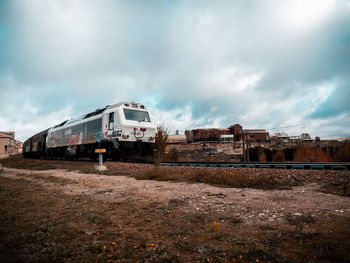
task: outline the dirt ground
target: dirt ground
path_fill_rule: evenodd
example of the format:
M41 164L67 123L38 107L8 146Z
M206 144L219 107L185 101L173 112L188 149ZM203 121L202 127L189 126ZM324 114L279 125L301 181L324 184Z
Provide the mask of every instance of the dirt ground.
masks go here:
M270 174L298 183L284 188L268 189L226 187L221 182L219 186L207 184L176 181L137 180L138 176L154 169L153 165L112 162L107 163L108 171L103 174L94 172L95 163L86 161L72 162L67 161L25 160L18 158L0 161L5 166L0 169L0 262L350 262L350 198L336 191L325 191L324 185L345 187L349 182L349 172L315 171L297 171L226 168L231 171L262 176ZM188 174L198 168L170 168L160 168L164 174L177 174L184 169ZM215 174L224 173L222 168L201 168Z

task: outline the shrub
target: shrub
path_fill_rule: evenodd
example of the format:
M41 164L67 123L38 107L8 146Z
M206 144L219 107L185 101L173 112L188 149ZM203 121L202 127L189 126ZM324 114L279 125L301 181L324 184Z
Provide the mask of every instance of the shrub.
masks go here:
M164 160L165 150L167 144L168 136L168 130L161 126L158 126L157 128L157 132L155 136L155 143L156 143L158 147L155 153L154 160L157 167L161 161L162 162Z

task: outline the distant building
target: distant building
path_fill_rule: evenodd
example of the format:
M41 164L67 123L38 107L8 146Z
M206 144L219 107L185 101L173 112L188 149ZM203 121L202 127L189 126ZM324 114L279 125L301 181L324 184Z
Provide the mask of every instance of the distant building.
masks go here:
M276 133L272 136L271 137L271 141L278 143L285 143L298 141L311 142L313 141L309 134L307 133L303 133L299 136L287 136L289 135L283 132L278 132L280 133Z
M220 136L225 134L229 134L229 129L206 128L205 128L199 128L201 129L186 130L185 132L187 143L206 141L219 142L220 140Z
M10 155L17 154L22 152L22 147L23 143L19 141L16 141L15 136L15 132L13 131L0 131L0 158L4 158L9 156Z
M268 132L264 129L244 129L243 132L245 139L250 142L265 142L269 140L269 132Z
M168 138L167 143L170 144L179 144L186 143L186 137L185 135L173 134L172 135L168 135Z
M312 141L312 139L308 133L302 133L300 137L302 141Z
M283 132L278 132L274 134L273 137L276 137L285 139L289 139L289 137L287 133Z
M228 128L229 130L229 134L233 134L234 136L234 141L238 141L242 140L243 129L241 125L239 124L234 124L236 125L232 125Z
M18 153L18 149L17 147L16 140L11 136L7 135L3 133L0 133L0 158L8 157L9 155Z
M236 124L224 129L212 128L204 129L200 129L186 130L185 132L186 138L188 143L197 142L209 142L207 141L216 142L222 142L222 138L226 139L229 138L225 135L231 135L228 137L234 137L230 141L238 142L244 139L250 142L265 142L269 140L269 133L264 129L247 129L243 130L242 125Z
M224 144L231 143L235 142L234 141L234 135L232 134L227 134L225 135L221 135L220 138L220 142Z
M287 133L283 132L278 132L274 134L273 134L270 139L271 141L272 142L276 144L287 143L292 139L295 139L292 137L291 139L290 137Z
M6 135L11 137L11 138L15 140L15 132L13 131L0 131L0 134Z

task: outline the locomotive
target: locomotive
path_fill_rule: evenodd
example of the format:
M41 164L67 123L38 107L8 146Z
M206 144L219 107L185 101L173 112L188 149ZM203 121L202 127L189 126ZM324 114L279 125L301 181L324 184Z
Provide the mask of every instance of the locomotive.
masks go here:
M104 158L112 158L115 160L141 160L148 161L152 160L154 150L157 148L155 141L156 128L156 124L147 108L143 104L132 102L122 102L117 104L105 107L69 120L67 120L55 126L40 132L27 139L23 145L23 156L30 158L67 159L77 159L80 157L89 157L93 159L97 159L96 149L105 149Z

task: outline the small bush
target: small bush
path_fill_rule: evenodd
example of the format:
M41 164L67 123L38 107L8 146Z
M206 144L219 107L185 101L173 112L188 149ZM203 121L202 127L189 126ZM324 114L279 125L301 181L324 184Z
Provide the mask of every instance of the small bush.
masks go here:
M158 147L155 153L154 157L155 165L158 166L160 162L162 162L164 159L165 153L165 149L167 145L168 135L168 130L163 127L159 126L157 129L157 132L155 136L155 143L156 143Z
M328 182L323 184L320 189L321 192L335 194L339 195L344 196L350 197L350 176L349 178L345 178L342 180L333 180L332 182Z

